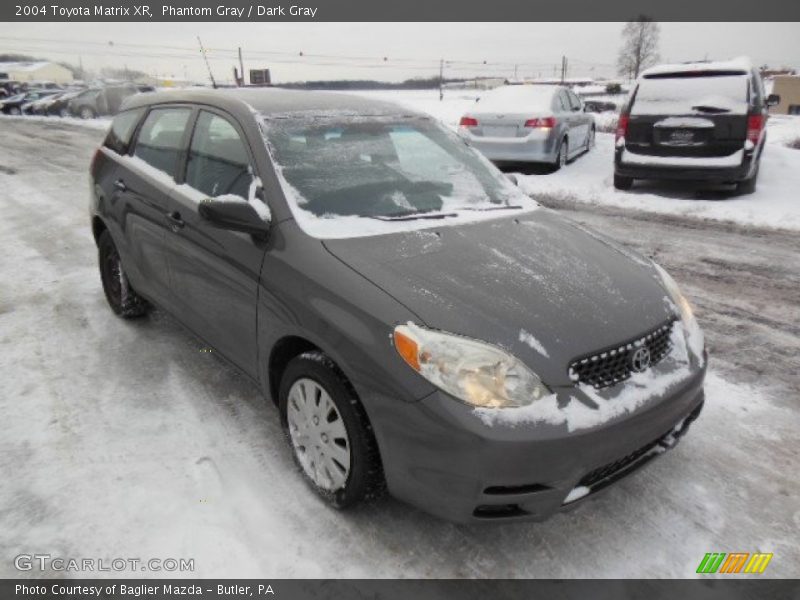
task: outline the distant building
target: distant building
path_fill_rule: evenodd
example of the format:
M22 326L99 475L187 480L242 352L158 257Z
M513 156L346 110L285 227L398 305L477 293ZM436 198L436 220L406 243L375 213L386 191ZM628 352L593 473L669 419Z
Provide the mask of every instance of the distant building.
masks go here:
M779 75L774 77L772 85L772 93L780 96L780 103L770 109L770 114L783 114L800 115L800 75Z
M35 62L0 62L0 80L5 79L22 82L53 82L59 84L67 84L73 82L73 76L71 71L61 65L52 62L44 61L39 61Z

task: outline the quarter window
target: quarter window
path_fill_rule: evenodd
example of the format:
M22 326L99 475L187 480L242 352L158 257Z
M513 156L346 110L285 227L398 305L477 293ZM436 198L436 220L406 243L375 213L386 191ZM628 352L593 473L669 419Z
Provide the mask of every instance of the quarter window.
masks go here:
M189 151L186 174L186 184L210 197L216 197L226 195L235 195L247 200L250 185L253 179L253 174L246 146L236 129L227 119L206 111L201 111L196 124Z
M160 108L150 111L141 129L135 146L134 155L159 170L171 176L174 174L181 150L181 143L191 110L187 108Z
M142 113L142 109L125 111L119 114L113 119L109 132L104 143L105 146L113 150L119 154L126 154L132 135Z

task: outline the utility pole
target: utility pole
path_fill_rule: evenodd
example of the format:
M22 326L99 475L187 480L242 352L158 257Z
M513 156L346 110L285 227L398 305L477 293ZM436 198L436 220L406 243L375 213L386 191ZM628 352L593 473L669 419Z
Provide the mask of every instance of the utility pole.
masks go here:
M563 85L566 75L566 57L562 55L561 70L561 84Z
M439 98L441 102L443 99L443 78L444 58L440 59L439 80Z
M200 48L201 53L204 59L212 86L213 89L216 89L217 87L211 68L206 55L206 52L202 44L202 41L198 35L197 38Z
M240 70L240 80L239 85L242 86L245 84L245 73L243 65L242 52L241 47L238 47L238 54Z

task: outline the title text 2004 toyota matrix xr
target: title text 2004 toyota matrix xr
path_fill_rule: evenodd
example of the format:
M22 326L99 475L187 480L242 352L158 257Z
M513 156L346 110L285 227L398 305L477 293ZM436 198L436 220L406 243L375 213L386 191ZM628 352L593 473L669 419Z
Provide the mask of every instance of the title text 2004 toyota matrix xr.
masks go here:
M457 135L427 117L393 105L344 95L276 90L232 91L178 91L137 96L127 101L92 163L91 217L105 293L113 311L126 318L144 314L152 303L164 309L257 382L277 406L299 468L312 487L336 507L346 507L384 491L438 516L456 521L541 519L580 503L672 446L701 411L706 359L703 337L688 303L670 276L655 264L536 204Z

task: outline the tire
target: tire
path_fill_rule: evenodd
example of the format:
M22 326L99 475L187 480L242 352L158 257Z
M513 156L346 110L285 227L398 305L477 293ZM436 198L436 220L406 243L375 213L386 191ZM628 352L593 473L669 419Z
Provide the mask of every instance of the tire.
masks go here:
M569 152L569 147L568 140L565 136L561 142L559 148L558 154L556 158L555 164L553 165L555 170L558 170L565 166L566 166L568 158Z
M79 117L85 120L92 119L96 117L96 113L90 106L84 106L79 109Z
M9 114L12 115L16 116L20 116L22 113L21 109L18 107L11 107L9 110Z
M588 151L595 146L596 140L596 130L594 126L592 126L589 132L586 143L586 151Z
M344 509L364 501L379 497L386 489L380 457L372 428L366 414L351 385L329 357L320 351L308 351L291 360L284 371L279 388L279 405L282 422L296 463L308 483L320 496L337 509Z
M148 303L140 296L136 292L130 284L125 273L116 247L108 231L103 231L98 240L98 254L100 273L104 292L107 300L114 313L124 318L135 318L146 314L149 308Z
M736 190L738 194L743 195L747 195L752 194L756 191L758 174L759 174L759 166L757 166L755 171L753 175L749 178L743 181L738 182L736 186Z
M614 187L619 190L627 191L631 189L634 181L632 177L627 177L614 174Z

